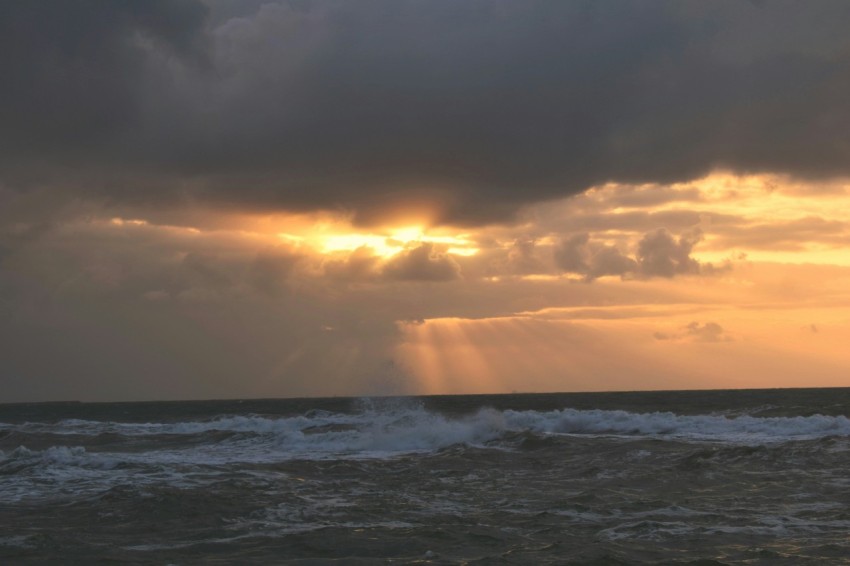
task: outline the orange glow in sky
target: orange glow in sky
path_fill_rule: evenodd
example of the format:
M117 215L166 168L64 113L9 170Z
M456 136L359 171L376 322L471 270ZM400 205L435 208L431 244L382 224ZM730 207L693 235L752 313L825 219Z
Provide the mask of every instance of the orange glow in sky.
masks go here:
M374 254L381 257L390 257L406 249L421 243L431 243L444 246L448 253L465 256L474 255L478 250L465 234L455 235L433 234L420 227L411 226L374 232L363 232L349 231L350 227L326 224L317 226L315 230L300 234L279 233L279 237L286 241L309 244L322 253L329 254L340 252L350 252L363 247L371 249Z
M417 392L436 393L833 385L845 384L850 362L844 345L850 338L850 192L846 184L806 185L779 176L714 174L696 181L671 185L604 185L572 198L529 208L518 222L463 229L403 222L373 227L356 226L349 217L327 213L220 217L190 226L160 225L145 217L108 218L95 225L141 238L157 236L182 247L209 240L212 251L193 256L190 270L214 279L216 267L202 263L220 253L256 257L258 246L307 258L303 270L286 271L287 277L308 282L330 275L343 282L359 273L374 291L376 304L392 304L399 333L391 355L415 380ZM703 234L688 254L705 269L673 277L605 274L593 281L554 265L555 249L570 236L585 232L596 249L612 249L635 262L641 237L662 227L675 238L696 228ZM97 267L97 278L116 282L121 274L108 266ZM144 296L164 301L170 294L153 288ZM410 254L425 243L434 246L428 254ZM406 279L394 278L388 268L405 269ZM402 280L411 294L390 286ZM329 337L337 331L337 325L324 323ZM185 297L213 297L199 290Z

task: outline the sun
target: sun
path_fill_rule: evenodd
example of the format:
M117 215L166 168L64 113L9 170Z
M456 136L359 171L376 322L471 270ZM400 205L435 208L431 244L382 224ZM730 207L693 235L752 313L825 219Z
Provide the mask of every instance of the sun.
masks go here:
M336 252L351 251L359 248L366 247L370 248L376 255L387 257L394 255L403 249L403 243L387 236L374 234L361 234L354 233L350 234L336 234L327 236L322 239L320 250L324 253L328 254Z
M278 233L278 237L290 242L305 243L323 254L347 253L362 248L369 248L375 256L389 258L405 250L426 243L440 245L447 253L464 256L470 256L480 251L467 234L453 235L444 230L429 230L422 226L406 226L378 229L372 232L361 232L353 230L350 225L325 224L316 225L305 234Z

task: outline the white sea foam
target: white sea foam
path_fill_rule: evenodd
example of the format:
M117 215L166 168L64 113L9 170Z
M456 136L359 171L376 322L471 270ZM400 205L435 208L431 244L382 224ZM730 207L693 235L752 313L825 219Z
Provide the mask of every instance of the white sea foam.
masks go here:
M299 415L221 415L207 420L170 413L167 422L130 423L81 420L3 425L0 440L0 498L12 518L18 501L26 522L0 537L0 555L39 556L49 544L71 538L42 537L58 524L79 525L80 538L105 532L91 518L115 525L113 547L171 557L207 552L212 545L270 546L273 553L285 549L289 535L298 535L307 545L320 544L329 535L362 549L365 540L385 540L408 556L428 556L422 541L450 536L452 544L468 535L475 551L500 539L505 546L528 541L517 561L556 560L569 545L593 543L594 548L659 549L674 557L684 549L717 547L720 556L769 560L771 555L746 554L744 541L761 548L787 548L789 540L807 552L821 550L826 564L843 555L850 520L845 513L850 422L845 416L765 417L757 413L686 415L574 409L527 411L486 409L463 416L448 416L412 402L365 402L348 412L309 411ZM140 541L137 533L146 530L152 513L169 523L169 537ZM196 521L202 513L215 520Z
M67 421L39 426L54 431L73 429L95 435L108 431L127 435L94 450L79 446L54 446L39 450L23 447L0 453L0 470L9 475L0 495L14 501L34 492L47 493L51 485L61 494L63 486L74 485L74 490L99 489L112 485L166 481L173 485L188 485L216 479L211 467L237 463L262 464L295 459L361 459L384 458L419 452L429 452L456 445L504 447L502 440L524 431L548 435L560 435L670 438L687 441L709 441L742 444L759 444L850 435L850 420L842 416L766 417L703 415L687 416L664 413L635 413L597 410L515 411L482 410L466 417L450 418L415 405L395 407L366 407L359 413L336 413L316 412L294 417L224 416L213 420L143 424L84 421ZM160 446L160 435L174 435ZM214 432L234 433L229 435L199 436ZM36 425L23 425L31 433Z
M163 423L127 423L68 420L53 424L31 423L16 426L21 432L36 433L95 435L114 433L127 437L127 441L156 441L158 435L172 435L175 441L159 449L146 447L141 453L125 452L120 440L110 447L119 446L120 456L101 453L89 453L81 448L58 446L36 453L23 448L0 456L0 462L10 458L38 458L43 465L66 466L114 466L117 462L218 464L238 461L261 462L295 458L357 457L384 457L402 453L439 450L453 445L491 445L508 434L526 431L547 435L646 436L692 441L713 441L749 444L758 444L822 438L828 436L850 436L850 419L844 416L768 417L709 415L677 415L669 412L637 413L615 410L500 411L483 409L472 415L454 418L427 411L421 405L407 404L389 407L366 406L358 413L313 412L294 417L244 416L222 416L212 420ZM197 437L208 433L233 433L206 439ZM181 437L192 441L183 446Z
M510 449L535 434L565 440L539 444L559 451L582 450L572 437L613 439L668 438L683 442L710 442L757 445L835 436L850 437L850 420L843 416L768 417L713 415L677 415L669 412L635 413L623 411L581 410L523 411L484 409L468 416L452 417L425 409L422 405L409 403L392 405L365 404L352 414L313 411L297 416L225 415L209 420L154 423L128 423L69 420L53 423L11 424L7 427L25 443L30 434L34 444L0 451L0 500L11 502L33 499L58 499L100 494L117 487L143 491L157 485L192 488L213 485L236 474L239 480L277 485L287 490L301 481L274 465L288 460L377 459L432 452L458 445ZM670 507L628 514L599 534L604 538L664 538L688 531L681 526L703 510ZM335 510L346 509L346 502L329 497L321 500L302 494L298 515L288 516L289 507L274 508L276 515L245 519L267 523L274 532L319 528L350 520L333 516ZM643 443L622 451L622 460L584 478L591 482L622 476L625 483L634 468L651 466L644 459L664 459L664 450L649 452ZM597 509L578 508L555 512L566 520L604 525L615 519ZM410 503L407 507L428 509L428 513L464 514L466 501L448 499ZM845 523L786 523L759 523L757 533L781 532L785 529L834 529L847 527ZM465 475L447 476L445 490L481 489L489 480L478 481L475 468ZM842 487L842 476L820 478L820 485ZM845 440L812 446L818 450L849 441ZM464 452L463 447L446 453L447 458ZM315 516L304 519L301 507ZM65 433L78 436L51 437ZM830 511L815 509L804 513Z
M826 416L822 415L787 417L765 417L739 416L734 418L718 415L677 415L669 412L637 413L615 410L583 410L566 409L546 412L528 411L505 411L505 419L509 427L548 433L641 435L664 436L686 439L713 440L732 442L762 442L813 439L829 436L850 436L850 419L844 416Z
M117 468L121 462L118 456L88 452L83 446L52 446L42 450L32 450L22 446L8 452L0 452L0 471L5 479L0 484L0 501L13 502L33 497L62 496L72 493L78 494L99 491L110 486L130 479L126 472L118 472Z

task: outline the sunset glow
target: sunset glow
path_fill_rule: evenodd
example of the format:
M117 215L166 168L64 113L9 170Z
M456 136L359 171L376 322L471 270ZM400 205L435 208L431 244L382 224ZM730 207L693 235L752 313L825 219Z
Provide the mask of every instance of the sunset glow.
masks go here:
M464 2L231 2L187 0L167 9L155 2L132 10L118 2L98 10L74 2L47 9L37 0L0 13L8 21L6 93L0 119L0 296L0 375L13 400L261 397L432 393L849 385L850 293L850 84L844 79L848 47L845 3L719 2L536 3Z
M325 253L330 253L344 251L351 251L363 247L368 247L377 255L383 257L390 257L411 246L423 243L432 243L446 246L449 253L468 256L473 255L478 251L473 244L462 236L457 237L428 235L420 228L414 226L390 231L383 235L375 234L328 234L306 239L314 239L320 243L320 250Z
M287 266L267 284L298 289L326 279L345 285L372 284L374 295L363 297L376 308L384 300L381 287L418 279L440 282L429 293L410 300L404 316L388 315L399 334L388 353L410 380L406 386L425 393L539 391L565 387L572 390L629 389L638 381L647 388L792 386L810 382L812 366L821 385L842 385L847 361L844 345L850 336L850 256L845 245L850 235L850 192L837 180L822 194L818 185L770 175L737 176L722 171L694 181L670 185L603 185L572 198L525 208L517 223L467 228L408 226L360 228L343 216L244 217L207 223L199 216L201 228L157 223L134 216L67 226L70 234L103 237L101 230L123 231L132 242L157 241L156 246L185 246L191 237L205 251L176 256L203 285L233 277L209 262L210 252L238 263L264 257ZM143 295L158 302L212 300L211 290L179 294L154 288ZM679 263L675 278L646 261L649 253L686 255L691 264ZM126 276L113 264L102 262L89 276L114 285ZM574 267L562 259L566 243L582 232L588 234L571 253L588 265ZM660 224L670 230L658 252L647 251L647 236ZM335 337L342 327L330 317L317 326L328 339ZM364 352L352 342L338 353L355 365ZM292 352L278 367L281 376L307 354ZM446 293L462 281L470 294L456 302ZM603 353L616 347L618 355L612 359Z
M0 0L0 525L0 563L310 564L832 564L848 560L850 435L850 0Z

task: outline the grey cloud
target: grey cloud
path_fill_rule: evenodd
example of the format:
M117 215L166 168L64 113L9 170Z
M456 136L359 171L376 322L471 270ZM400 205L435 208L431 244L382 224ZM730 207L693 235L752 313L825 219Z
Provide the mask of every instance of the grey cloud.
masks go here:
M470 256L452 256L460 267L465 279L469 280L494 277L505 278L512 278L530 275L547 275L556 273L551 257L551 246L546 242L541 242L538 237L523 233L514 233L506 229L500 238L503 243L489 237L480 238L475 242L478 252Z
M210 287L214 288L221 287L227 287L233 284L227 274L221 269L217 267L217 260L214 256L204 255L197 252L190 252L183 259L181 266L186 279L192 282L194 286Z
M684 233L677 240L665 229L661 228L644 234L638 243L635 258L630 257L622 252L618 247L604 244L591 240L589 234L585 233L571 236L560 241L553 249L553 258L557 267L562 271L582 274L588 282L603 276L640 277L672 277L679 275L706 273L714 273L719 269L709 264L701 264L691 256L692 249L702 238L702 233L697 229Z
M557 267L564 271L583 274L588 282L600 277L612 275L623 276L635 273L637 269L637 262L625 255L615 246L606 245L591 241L588 234L578 234L564 240L554 248L553 255Z
M368 246L363 246L354 250L345 258L326 258L322 263L322 273L331 280L344 284L374 281L378 279L380 259Z
M595 252L591 259L587 276L592 279L608 275L623 275L634 271L636 265L634 260L622 254L619 249L613 246L604 246Z
M655 332L654 337L658 340L685 340L695 342L730 342L735 340L718 323L712 322L707 322L701 325L698 321L693 321L681 329L681 331L674 333Z
M335 275L327 260L301 254L300 247L274 246L240 232L194 231L166 227L94 221L60 225L27 243L27 253L14 254L0 272L0 396L2 400L199 398L322 395L417 392L417 382L399 377L390 364L400 337L396 321L452 317L491 318L557 306L652 305L661 302L690 303L693 299L688 285L660 289L651 285L565 285L562 281L509 278L492 281L470 277L465 268L476 256L456 259L464 269L463 283L418 285L382 279L391 275L430 280L458 276L458 267L435 246L414 248L389 260L397 272L381 272L381 260L365 249L353 252Z
M554 251L554 257L557 266L564 271L580 273L587 271L590 252L587 247L589 242L589 234L585 233L572 236L560 243Z
M731 230L748 223L747 219L731 214L704 211L697 208L690 210L665 210L654 212L639 210L620 212L612 210L616 204L610 208L600 207L590 212L580 209L584 204L584 198L580 196L578 200L565 201L557 206L552 206L547 210L535 210L532 218L539 226L556 231L567 225L575 232L594 232L612 231L620 233L626 231L644 233L661 226L675 232L682 232L703 224L711 226L712 232L727 227ZM577 206L570 206L574 201Z
M348 394L410 392L416 383L398 376L389 384L387 366L398 336L395 318L406 314L402 309L385 307L385 292L376 292L352 299L350 294L328 292L319 285L298 284L311 276L306 259L288 247L259 248L255 239L239 239L239 234L190 233L143 225L118 227L97 222L59 228L28 244L28 253L10 258L6 269L0 270L0 342L3 346L0 392L1 401L65 399L129 399Z
M275 296L285 289L294 270L303 257L297 254L284 250L271 250L257 254L250 268L250 279L257 290L271 296Z
M536 274L545 273L549 271L543 260L539 256L537 243L534 238L527 236L521 236L516 239L511 247L508 251L506 262L507 271L513 274Z
M10 256L28 243L35 240L43 234L50 228L49 224L41 222L12 222L7 225L0 224L0 267L6 258Z
M460 269L456 261L450 255L439 251L432 243L423 243L415 247L401 252L394 256L384 265L383 272L385 277L392 280L413 281L449 281L460 277Z
M697 322L692 322L686 326L687 335L698 341L711 342L732 341L732 338L726 334L724 330L719 324L712 322L707 322L701 325Z
M648 187L634 187L626 186L612 193L606 201L607 206L613 207L650 207L673 202L696 202L701 200L699 190L695 188L681 189L675 189L669 186L655 186Z
M524 204L572 194L607 181L662 183L693 178L719 166L740 171L775 171L813 177L849 174L850 62L847 31L850 6L842 0L814 2L662 1L653 2L576 1L337 1L248 3L238 7L224 2L168 1L130 2L34 0L0 5L0 172L0 182L19 190L38 185L116 204L198 202L243 208L352 209L360 222L370 222L410 201L441 206L439 220L470 224L508 218Z
M662 228L644 235L638 245L637 256L637 264L641 274L647 276L671 277L684 274L696 274L700 272L700 264L690 256L694 246L702 239L702 231L696 230L681 235L677 242L667 230Z
M54 166L57 159L71 171L80 164L79 160L89 160L94 167L110 167L116 155L110 147L137 124L142 108L148 49L161 49L190 60L204 48L199 42L206 8L201 3L190 0L154 0L143 2L92 0L65 2L58 0L38 0L31 2L4 2L0 7L0 66L4 87L0 93L0 123L3 129L0 146L7 155L4 165L10 168L21 157L27 158L25 166Z

